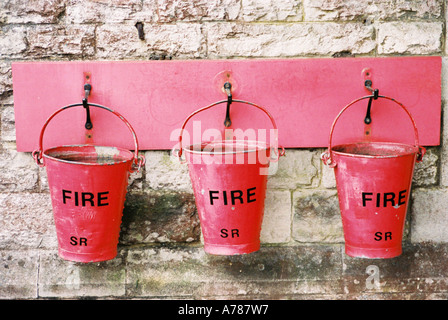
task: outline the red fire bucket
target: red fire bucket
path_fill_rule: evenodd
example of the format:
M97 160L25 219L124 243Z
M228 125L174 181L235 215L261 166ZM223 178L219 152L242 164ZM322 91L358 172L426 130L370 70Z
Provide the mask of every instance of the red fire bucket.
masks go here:
M180 132L178 157L181 158L183 150L185 152L199 217L204 241L204 250L208 253L218 255L228 255L245 254L260 250L260 234L264 211L264 206L269 163L277 161L280 156L284 155L284 148L279 154L277 146L277 128L274 120L265 109L252 103L240 100L232 100L238 102L249 104L263 111L271 120L274 130L275 141L273 146L261 141L233 140L210 141L182 148L182 133L188 121L196 114L226 101L218 102L198 110L190 115L185 121Z
M415 145L387 142L362 142L332 146L332 138L335 125L342 113L358 101L372 97L368 96L357 99L343 108L332 124L330 133L328 150L322 154L322 159L325 164L334 168L345 239L345 250L346 254L353 257L372 258L390 258L398 256L402 253L402 238L411 189L412 180L415 162L421 161L426 150L419 145L417 128L414 120L406 108L400 103L393 99L383 96L378 97L393 101L403 109L409 117L414 128Z
M121 119L127 126L133 135L135 146L134 154L129 150L113 147L86 145L77 145L61 146L43 150L42 146L44 131L51 120L59 113L69 108L84 105L74 104L61 108L48 118L41 131L39 143L39 149L32 153L39 166L46 166L47 175L53 209L54 217L58 240L58 252L60 257L66 260L81 262L95 262L113 259L116 255L122 216L129 174L135 170L139 170L146 160L143 156L138 156L138 143L136 135L130 124L118 113L104 106L89 103L89 105L109 111Z

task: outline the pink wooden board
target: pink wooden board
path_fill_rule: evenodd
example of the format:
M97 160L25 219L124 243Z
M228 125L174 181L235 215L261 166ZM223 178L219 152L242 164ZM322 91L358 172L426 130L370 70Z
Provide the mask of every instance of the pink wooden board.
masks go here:
M384 57L379 58L338 58L251 60L121 61L31 62L16 62L12 64L17 146L18 151L32 151L37 148L40 131L46 119L55 111L63 106L82 102L85 74L89 72L92 89L89 102L104 105L121 113L133 126L137 134L141 150L171 149L176 143L178 131L189 114L198 109L227 98L222 88L226 79L233 85L233 98L255 103L266 108L275 119L279 130L279 144L287 148L327 147L330 127L339 111L352 100L370 94L364 87L365 69L370 69L369 77L381 95L389 96L401 102L409 109L417 124L421 146L439 145L441 112L441 57ZM385 99L374 101L372 107L372 138L413 141L412 130L405 114ZM78 107L63 112L52 120L44 135L44 147L86 142L85 109ZM90 133L95 144L111 145L132 148L133 140L126 127L114 116L102 110L91 108L93 128ZM367 100L363 100L359 106L353 107L339 121L334 133L335 143L362 138ZM235 103L231 106L232 128L271 128L269 120L257 109L247 105ZM223 103L191 119L200 122L202 132L208 128L223 129L226 105ZM199 142L202 134L189 125L185 130L196 139L188 142Z

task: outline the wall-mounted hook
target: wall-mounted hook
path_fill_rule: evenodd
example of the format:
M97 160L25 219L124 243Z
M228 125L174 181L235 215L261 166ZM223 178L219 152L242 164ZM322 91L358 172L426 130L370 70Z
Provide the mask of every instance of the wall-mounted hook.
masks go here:
M224 82L224 89L226 93L228 98L227 99L226 117L224 123L225 127L229 127L231 125L230 112L230 106L232 102L232 99L231 86L230 82L226 82L225 84Z
M371 116L371 111L372 99L376 100L378 99L379 91L378 89L373 89L372 86L372 82L369 78L367 81L366 79L364 85L366 89L368 89L372 94L373 95L369 98L368 105L366 115L364 120L365 124L371 124L372 121Z
M91 121L90 114L90 109L88 103L88 97L92 88L91 84L90 83L86 83L84 86L84 89L85 95L82 101L84 107L86 111L86 119L85 128L89 130L93 128L93 125Z

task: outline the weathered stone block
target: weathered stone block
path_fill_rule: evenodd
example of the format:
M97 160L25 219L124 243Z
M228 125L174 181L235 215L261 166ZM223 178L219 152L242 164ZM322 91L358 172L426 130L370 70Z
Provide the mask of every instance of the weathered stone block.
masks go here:
M378 32L377 36L378 42L378 54L433 54L440 53L442 48L443 24L440 22L416 22L412 23L394 22L386 22L378 25Z
M289 149L286 156L281 158L278 163L278 167L275 174L268 176L268 188L285 189L295 189L299 187L316 187L319 183L318 178L320 170L320 163L319 154L316 152L308 150L299 150Z
M238 16L241 4L239 0L205 0L191 1L169 0L158 1L158 7L159 22L190 21L211 21L224 20L222 21L235 20Z
M412 191L411 224L411 229L410 238L413 243L423 242L427 241L434 242L448 242L448 234L446 231L448 227L448 216L446 210L448 206L448 190L444 188L430 189L420 188L416 188Z
M302 21L302 6L301 1L295 0L282 0L278 1L270 0L257 1L253 0L242 0L241 4L242 10L242 19L245 21Z
M138 32L134 24L106 24L96 28L96 38L97 56L102 59L124 59L149 58L155 52L162 52L171 56L178 57L198 58L204 56L205 50L205 40L202 34L200 24L144 24L145 40L140 40L138 36Z
M67 4L65 20L66 23L81 24L93 24L91 23L102 24L105 22L112 24L117 24L129 22L134 24L138 21L151 22L156 21L156 5L154 0L138 1L140 0L124 1L90 0L84 1L69 0Z
M261 243L282 243L289 242L291 237L291 196L290 191L274 190L268 189L266 193L265 206L264 214L260 237Z
M29 193L25 194L21 193L0 193L0 207L2 211L0 215L0 223L2 227L0 230L0 248L14 249L33 248L57 247L57 241L54 223L50 196L47 194Z
M187 193L149 192L151 193L128 193L123 214L120 238L120 244L127 245L151 243L178 242L188 242L199 241L200 237L200 226L194 199L193 194Z
M12 92L12 77L11 62L7 61L0 61L0 98L5 95L5 96L10 93Z
M292 233L293 239L300 242L324 242L335 243L344 241L341 218L338 199L336 190L299 190L293 193L294 217L293 216Z
M26 31L25 27L21 26L11 26L8 25L4 26L0 26L0 46L2 49L0 52L0 59L9 59L19 57L24 53L27 48Z
M436 292L446 292L448 288L448 284L445 277L447 271L448 253L446 245L410 244L404 244L402 255L391 259L360 259L354 258L344 255L343 260L344 265L343 274L345 281L345 290L346 292L358 297L362 294L374 294L395 293L397 298L403 299L403 293L414 294L430 294Z
M90 25L38 25L27 28L27 38L26 36L28 47L27 52L27 56L33 58L43 58L59 56L60 57L70 57L85 58L91 56L95 53L95 27Z
M334 171L334 169L329 167L325 165L323 165L322 168L322 179L321 181L322 187L332 189L330 188L335 188L337 187L336 182Z
M38 168L33 159L31 154L18 152L16 150L15 143L3 143L0 147L0 179L2 183L0 185L0 192L16 192L33 191L37 187L38 175Z
M64 14L66 0L31 1L23 0L16 0L12 1L0 1L0 22L7 24L33 23L37 24L48 23L57 23L60 15Z
M425 149L428 150L427 151L423 158L423 161L415 164L415 168L413 178L413 186L428 186L437 184L438 180L439 172L438 166L439 160L439 154L440 150L436 147L429 147Z
M187 192L193 193L191 182L188 170L188 165L180 163L178 159L170 156L170 152L166 151L148 151L145 153L146 161L146 187L155 190L163 190Z
M97 297L123 297L125 294L125 263L121 252L119 252L116 258L112 260L96 263L90 263L86 264L63 260L58 257L56 252L50 251L44 252L43 250L40 255L39 264L39 297L48 298L70 298Z
M246 255L224 256L215 256L206 254L202 248L178 248L130 249L127 258L127 276L128 294L137 297L153 296L162 297L172 296L173 291L179 298L234 297L245 298L253 296L275 297L286 295L285 291L291 292L291 287L297 292L307 292L307 290L334 292L342 292L336 284L341 272L341 256L339 247L327 247L321 246L313 247L262 247L259 251Z
M21 251L14 251L7 250L3 251L0 251L0 299L32 299L37 298L38 278L38 251L31 250Z
M378 0L354 0L350 1L340 0L304 0L303 3L306 21L325 21L382 20L407 20L436 19L441 18L443 10L443 5L441 0L424 0L402 1Z
M329 56L343 52L348 52L352 54L365 54L371 52L375 49L374 30L373 26L366 26L360 23L351 23L341 24L335 23L315 24L311 23L297 24L292 23L278 24L269 24L211 23L205 26L208 44L208 54L209 58L231 57L288 57L302 55L318 55Z
M0 129L1 135L1 140L4 141L9 141L13 142L16 140L15 129L14 108L12 107L6 107L2 110L1 115L1 131Z
M442 144L440 152L440 185L447 187L448 185L448 134L443 134L441 138L441 144ZM442 120L443 125L442 132L448 132L448 114L446 106L448 101L446 95L446 91L445 93L443 89L446 86L442 86L442 107L443 107L442 112L443 117ZM445 63L443 63L442 74L442 83L445 83L446 79L446 72L443 71L446 69Z

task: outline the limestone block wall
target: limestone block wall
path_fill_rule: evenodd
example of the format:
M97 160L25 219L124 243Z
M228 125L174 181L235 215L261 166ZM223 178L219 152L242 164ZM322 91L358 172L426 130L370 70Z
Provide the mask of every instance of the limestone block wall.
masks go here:
M447 97L446 0L349 0L213 0L209 1L147 0L62 0L0 1L0 299L92 298L137 299L407 299L447 299L448 225L448 155L445 105ZM30 153L17 152L15 144L14 95L12 88L11 63L15 61L124 60L170 59L175 60L280 58L426 56L442 56L442 106L443 110L441 146L429 147L423 162L417 165L413 183L412 199L406 222L403 256L387 260L354 259L344 255L344 240L333 170L323 165L320 159L323 149L288 149L275 175L269 177L260 251L249 255L223 257L206 255L202 248L201 231L187 166L171 161L169 151L145 151L146 165L141 172L131 175L121 230L118 255L114 260L86 265L62 260L57 257L57 241L45 169L37 167ZM380 280L370 287L368 266L377 266ZM142 23L144 34L139 36L136 23Z

